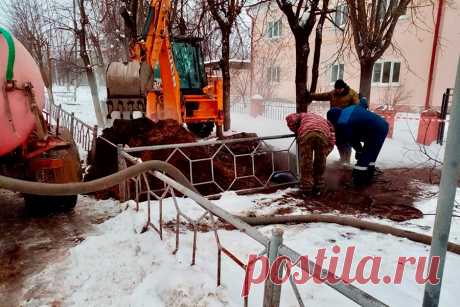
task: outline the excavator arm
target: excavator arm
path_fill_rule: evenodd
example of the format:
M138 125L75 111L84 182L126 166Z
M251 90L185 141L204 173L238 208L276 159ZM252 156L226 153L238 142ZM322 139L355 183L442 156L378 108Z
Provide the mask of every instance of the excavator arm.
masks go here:
M174 119L181 123L186 122L190 130L200 130L197 134L204 136L210 133L214 124L221 127L223 119L222 79L205 77L201 49L194 39L181 39L172 43L169 32L169 17L171 9L171 0L151 0L144 28L140 38L133 41L130 47L130 60L127 64L115 62L110 64L107 73L108 100L107 102L109 117L112 111L118 111L132 115L132 111L140 111L153 121L168 119ZM178 62L181 69L177 69Z
M175 65L170 38L168 31L169 19L169 13L171 9L171 4L170 0L152 0L150 3L145 30L140 41L137 41L131 49L131 58L141 63L145 61L150 68L151 75L153 75L155 69L159 64L161 84L161 91L157 88L146 89L145 93L146 97L146 117L156 120L171 118L182 124L180 83L180 79Z

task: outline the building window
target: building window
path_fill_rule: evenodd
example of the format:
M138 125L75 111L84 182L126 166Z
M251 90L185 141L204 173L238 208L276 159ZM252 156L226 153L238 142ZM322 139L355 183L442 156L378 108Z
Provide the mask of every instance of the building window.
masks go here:
M278 38L281 36L282 30L282 24L281 19L276 21L271 21L268 23L267 34L268 38Z
M372 78L372 83L375 84L391 85L392 84L396 85L399 84L400 78L400 69L401 63L397 61L383 61L374 63Z
M380 5L378 9L378 15L379 19L384 19L385 15L389 9L391 11L395 9L399 6L399 0L394 2L390 0L380 0L382 1L378 2ZM407 17L406 15L407 11L407 8L406 8L400 18L403 18ZM393 3L391 8L390 5L391 3Z
M270 66L272 67L268 67L267 76L268 83L269 82L280 82L280 67L278 66Z
M343 28L346 24L348 17L348 8L346 4L339 4L336 9L334 23L335 21L335 25L341 28Z
M331 83L333 83L339 79L343 79L344 71L344 64L333 64L331 68Z

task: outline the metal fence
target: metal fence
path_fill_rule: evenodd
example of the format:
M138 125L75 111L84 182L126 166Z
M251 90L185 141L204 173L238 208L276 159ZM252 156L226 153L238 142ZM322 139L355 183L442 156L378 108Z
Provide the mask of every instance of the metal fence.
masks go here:
M72 90L74 91L53 91L53 95L56 97L59 97L59 99L63 99L69 101L76 102L76 89Z
M90 151L96 139L98 131L98 125L91 126L74 116L74 112L70 113L62 109L61 105L57 105L50 103L48 99L45 103L45 107L43 111L46 121L53 124L59 129L60 127L64 127L68 129L73 138L75 142L79 145L86 151Z
M294 134L263 137L256 137L189 143L149 146L130 148L122 148L121 150L127 153L151 152L154 158L177 165L182 165L181 170L185 169L184 174L196 188L206 195L218 194L225 191L232 190L242 192L254 191L268 188L292 185L298 183L298 164L296 152L296 143ZM227 174L225 180L216 176L216 164L223 160L227 161L227 165L231 165L232 172ZM290 177L290 181L286 183L277 183L276 176ZM275 147L269 143L273 141L277 143ZM207 170L207 176L202 175Z
M295 104L285 103L269 102L265 102L261 104L257 111L252 110L251 103L243 102L235 102L231 104L231 112L238 113L247 114L251 114L274 120L285 120L286 115L296 112L296 108ZM311 112L325 116L329 108L330 105L319 102L312 102L307 109Z
M163 219L163 203L166 198L172 198L176 214L174 226L175 236L175 247L173 255L179 250L181 221L184 221L190 225L193 231L193 239L191 264L196 265L198 228L206 224L214 234L217 248L217 286L221 285L222 276L221 272L222 264L222 256L226 256L244 270L255 263L246 263L228 249L224 247L219 237L218 224L218 219L235 227L242 235L246 235L260 244L263 250L260 255L268 255L271 263L277 256L285 256L295 261L301 257L299 253L282 243L282 232L274 231L271 239L264 236L261 232L199 194L184 186L158 171L150 171L129 179L135 186L136 211L139 209L141 195L146 196L147 215L143 229L145 231L152 229L159 234L160 239L163 239L163 230L165 223ZM354 286L346 283L334 274L321 268L321 276L334 276L340 282L332 284L326 280L325 284L337 291L349 299L362 306L387 306L376 298ZM268 278L265 284L263 307L279 307L282 286L274 284ZM188 197L205 211L202 215L195 219L187 215L181 208L177 198L178 193ZM143 163L142 161L119 148L118 154L120 170L131 164ZM160 193L153 191L150 185L151 180L149 176L164 183L164 190ZM304 306L299 290L291 275L290 284L300 306ZM308 261L308 268L303 267L300 262L296 262L296 266L307 273L313 272L316 265L313 261ZM153 220L151 214L152 205L151 200L157 200L159 205L154 207L158 212L158 221ZM127 191L127 183L122 183L119 191ZM248 298L247 295L244 299L244 306L248 306ZM245 277L244 284L248 286L248 281Z
M214 235L217 247L217 286L221 284L222 276L221 272L223 256L227 257L244 270L251 264L239 259L236 255L223 245L219 237L218 227L218 219L231 225L262 245L263 251L261 255L267 254L272 258L278 256L286 256L292 259L299 259L301 255L281 243L279 231L270 240L259 231L237 217L217 206L208 199L175 181L159 171L150 171L129 179L134 185L134 197L138 211L141 197L146 197L147 214L143 232L153 228L163 240L163 231L165 224L163 217L163 203L166 198L172 198L176 212L175 226L175 247L173 255L179 250L180 234L180 225L185 220L193 228L192 265L196 264L198 227L207 224ZM225 189L219 185L214 176L214 172L209 182L194 182L193 163L209 162L212 167L220 152L225 151L232 157L234 165L234 177L227 190L232 188L238 180L251 178L259 182L261 188L272 186L270 182L277 172L288 172L295 176L299 173L297 159L293 160L295 139L293 135L281 135L283 136L260 137L241 139L233 139L195 143L127 148L118 147L118 164L119 170L126 168L130 164L142 163L141 159L134 157L130 153L149 151L172 150L166 161L170 161L173 156L179 154L190 164L189 180L197 187L207 183L216 185L222 193ZM49 122L54 121L57 127L64 127L68 128L77 142L88 151L97 135L97 126L92 127L75 118L74 114L62 110L61 106L47 103L44 113ZM327 285L362 306L387 306L367 293L345 282L333 283L326 281ZM177 197L178 193L188 197L205 211L199 218L194 219L181 210ZM281 291L281 285L275 285L268 279L266 283L263 306L278 307ZM254 171L257 157L262 155L269 159L271 167L268 178L261 180ZM215 151L210 157L202 158L194 158L189 155L188 148L208 146L214 147ZM237 162L243 158L249 158L252 173L242 175L238 173ZM251 150L245 153L235 153L233 145L242 142L253 142ZM289 145L284 149L276 149L266 143L273 140L289 140ZM152 200L158 201L158 219L157 224L151 217ZM127 181L119 185L120 193L128 198L131 191ZM291 285L300 306L304 306L296 284L291 280ZM164 187L160 190L154 190L151 185L152 179L160 181ZM312 272L316 264L310 261L307 273ZM331 273L323 269L321 272L322 276L331 276ZM285 159L284 163L276 159L276 155L281 155L281 160ZM244 297L244 306L248 306L248 297ZM295 263L300 269L307 270L299 263ZM286 166L278 169L278 165ZM297 179L291 182L296 183Z

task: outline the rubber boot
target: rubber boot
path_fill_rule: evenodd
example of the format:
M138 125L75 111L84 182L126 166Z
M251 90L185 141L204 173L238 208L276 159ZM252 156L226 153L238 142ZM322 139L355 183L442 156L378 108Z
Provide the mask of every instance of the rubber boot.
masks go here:
M369 173L367 168L363 169L358 169L354 168L352 172L352 181L354 186L365 186L370 184L370 180Z
M369 178L368 179L370 183L373 179L375 174L375 169L376 171L375 165L369 165L368 167L367 174Z

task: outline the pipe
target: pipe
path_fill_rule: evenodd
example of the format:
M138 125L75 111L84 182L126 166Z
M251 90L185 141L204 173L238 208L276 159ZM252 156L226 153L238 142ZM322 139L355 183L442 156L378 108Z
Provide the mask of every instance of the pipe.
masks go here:
M122 149L127 153L139 152L157 150L166 149L170 149L172 148L177 149L195 147L211 145L223 145L245 142L261 141L274 140L288 138L294 138L296 134L290 133L291 134L276 135L260 137L254 137L233 139L213 140L185 143L173 144L155 145L126 148Z
M434 34L433 37L433 43L431 57L429 73L428 77L428 81L426 97L425 102L425 110L428 110L430 107L430 103L432 92L433 77L436 61L437 52L439 40L439 36L440 28L442 20L442 13L444 6L444 0L439 0Z
M98 191L106 189L116 185L128 179L139 175L148 171L154 171L165 172L176 181L196 192L197 191L184 175L177 168L170 164L162 161L152 160L137 164L111 175L94 180L86 182L60 183L62 184L50 183L42 183L22 180L4 176L0 176L0 188L6 189L23 193L35 195L61 196L68 195L84 194Z
M379 233L389 234L400 237L406 238L410 240L428 245L431 245L432 236L422 234L406 230L395 228L391 226L365 221L357 218L342 216L319 214L309 214L307 215L261 216L255 217L250 217L240 216L240 219L253 226L294 223L331 223L358 228ZM446 250L460 255L460 245L455 243L449 242Z
M170 184L179 191L190 197L186 191L188 189L196 193L196 189L190 182L177 168L170 164L162 161L152 160L131 166L117 173L88 182L66 183L60 184L32 182L4 176L0 176L0 187L14 191L35 195L47 195L58 196L84 194L98 191L112 187L128 179L139 175L148 171L160 171L155 173L156 176ZM431 237L429 236L376 223L368 222L359 219L348 217L316 214L308 215L270 216L249 217L239 216L238 218L251 225L265 225L287 223L316 223L320 222L344 225L381 233L391 234L397 236L407 238L411 240L429 245L431 244ZM449 242L446 250L460 254L460 245ZM166 172L173 180L158 172ZM196 201L202 202L206 199L201 196ZM222 212L217 216L225 218L229 216L222 216ZM260 243L265 241L257 238ZM187 188L185 191L181 186Z
M434 307L439 305L439 301L447 249L448 251L448 241L451 225L457 187L457 182L460 175L460 157L459 153L460 147L460 56L458 61L453 103L453 107L450 120L446 145L440 185L440 190L437 205L435 223L433 231L433 239L430 254L430 263L434 257L439 257L439 268L437 274L439 282L435 284L427 283L425 286L425 290L423 302L423 307Z
M41 183L22 180L4 176L0 176L0 188L2 188L23 193L35 195L47 195L58 196L84 194L98 191L112 187L128 179L139 175L148 171L157 171L155 175L172 186L180 192L185 194L198 202L210 202L200 195L198 198L192 196L187 193L187 189L197 193L196 189L190 182L177 168L170 164L162 161L152 160L131 166L114 174L91 181L87 182L67 183L60 184L48 183ZM333 223L341 225L354 227L366 230L407 238L413 241L429 245L431 244L431 238L430 236L375 223L363 221L357 218L317 214L311 214L307 215L269 216L250 217L238 216L240 220L251 225L264 225L288 223ZM460 255L460 245L449 242L447 246L447 250ZM219 211L218 216L227 220L227 214L223 214L224 211ZM256 240L263 244L268 242L256 236ZM171 179L158 172L165 172L175 180Z

